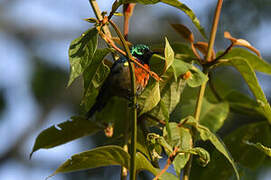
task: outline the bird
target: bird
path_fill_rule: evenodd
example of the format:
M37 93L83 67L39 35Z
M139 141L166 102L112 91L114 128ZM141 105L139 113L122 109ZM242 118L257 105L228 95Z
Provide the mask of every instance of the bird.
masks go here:
M91 108L87 113L87 119L91 118L97 111L101 111L106 105L109 100L114 96L122 97L128 99L131 97L131 83L129 67L128 60L124 55L114 62L111 68L108 76L100 89L98 96L97 96L94 104ZM131 47L130 51L135 60L145 67L145 69L150 70L149 62L152 56L156 52L152 52L148 46L143 44L137 44ZM136 87L136 95L139 96L147 85L149 80L149 73L141 67L133 63L134 67Z

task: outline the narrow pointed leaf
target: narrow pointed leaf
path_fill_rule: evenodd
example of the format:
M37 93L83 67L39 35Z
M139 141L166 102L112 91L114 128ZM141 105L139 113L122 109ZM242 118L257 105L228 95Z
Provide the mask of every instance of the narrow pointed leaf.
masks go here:
M36 151L40 149L47 149L55 147L66 143L81 137L92 134L97 132L102 129L96 124L95 123L88 120L83 117L72 117L71 120L67 121L64 122L46 129L39 134L35 141L35 143L30 156Z
M174 52L169 43L166 37L165 39L166 42L165 47L165 51L164 49L165 56L166 64L164 72L168 71L167 70L172 64L174 60Z

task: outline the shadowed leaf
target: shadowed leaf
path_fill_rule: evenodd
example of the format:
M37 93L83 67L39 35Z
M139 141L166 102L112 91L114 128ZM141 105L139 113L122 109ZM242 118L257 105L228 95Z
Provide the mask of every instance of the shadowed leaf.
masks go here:
M171 25L174 29L174 30L180 34L184 39L192 43L194 42L194 37L192 32L185 26L181 24L171 24Z
M188 118L187 122L185 123L193 125L195 129L199 132L200 138L204 141L209 140L220 153L224 155L225 159L226 158L233 168L237 179L239 180L239 174L235 163L233 158L231 156L227 149L222 140L221 140L213 133L206 127L202 125L198 124L198 122L192 117L190 116L185 119L181 120L181 122L183 122Z
M244 58L235 57L230 59L229 59L225 62L221 64L228 65L235 67L238 70L246 82L251 91L255 97L260 106L261 111L271 124L271 109L269 104L259 84L255 73L252 67L251 66Z
M79 138L85 136L95 133L101 130L101 128L96 124L95 123L85 119L84 117L72 117L71 120L67 121L64 122L46 129L39 134L35 141L35 143L31 153L30 158L34 152L40 149L47 149L55 147L66 143Z
M97 49L94 55L92 60L88 66L85 70L83 74L84 82L84 96L81 103L85 106L86 111L88 111L92 106L95 103L96 97L98 94L99 89L102 85L104 81L107 77L110 71L109 67L103 63L103 60L107 54L111 51L109 48L105 48L107 49Z

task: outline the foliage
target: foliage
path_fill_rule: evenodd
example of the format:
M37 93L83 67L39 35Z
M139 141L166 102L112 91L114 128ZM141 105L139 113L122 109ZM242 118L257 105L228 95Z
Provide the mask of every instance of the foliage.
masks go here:
M111 98L101 112L97 112L90 120L84 116L76 116L58 125L53 126L41 132L36 139L31 155L36 151L43 148L48 149L103 130L108 137L112 137L110 145L103 146L80 153L73 156L59 167L53 174L76 171L104 166L118 165L128 169L131 173L146 170L152 173L156 179L188 179L191 166L192 170L191 179L229 179L235 176L238 180L243 167L253 168L259 166L268 155L270 158L271 134L270 128L271 118L271 108L259 84L255 71L271 74L271 65L262 59L258 51L245 40L233 38L227 31L224 36L232 42L225 51L215 53L211 43L203 42L196 42L193 34L186 26L179 24L171 24L177 33L187 40L189 44L175 43L170 43L166 37L164 45L158 45L161 53L153 55L150 61L150 79L146 88L138 97L133 97L132 106L124 98ZM182 3L176 0L125 0L117 1L113 4L111 13L107 16L102 12L102 19L88 18L88 22L94 23L94 26L72 42L69 51L71 71L68 86L79 76L83 76L84 86L84 94L82 100L82 104L87 112L93 105L102 86L110 72L110 66L106 57L110 52L115 57L121 55L129 59L130 65L134 62L127 47L131 42L127 42L111 19L120 5L129 3L154 4L161 2L177 8L187 14L201 34L206 37L203 29L192 10ZM220 96L208 74L218 67L223 68L227 66L235 68L244 79L255 99L237 91L224 92L225 96ZM229 114L233 109L242 114L252 113L264 117L265 121L248 124L227 135L222 141L216 134L224 125ZM113 26L125 51L118 47L104 29L110 24ZM216 98L213 99L204 94L207 82ZM159 162L164 153L167 157L167 165L160 169ZM213 146L213 151L200 145L200 141L209 141ZM199 93L188 97L184 95L184 91L196 90L200 89ZM110 48L101 48L97 42L103 39ZM174 168L177 176L170 173L165 172L171 164ZM131 114L135 104L139 105L137 114ZM253 51L256 55L243 48L235 48L236 45L245 47ZM131 151L129 145L138 147L136 152ZM200 168L192 159L192 155L199 162ZM133 118L137 118L138 123L129 123ZM134 179L135 173L129 177ZM256 160L254 153L258 154ZM92 8L97 10L97 5ZM133 68L129 69L133 74ZM218 29L214 29L213 34ZM229 164L233 168L228 168ZM140 128L135 127L139 124Z

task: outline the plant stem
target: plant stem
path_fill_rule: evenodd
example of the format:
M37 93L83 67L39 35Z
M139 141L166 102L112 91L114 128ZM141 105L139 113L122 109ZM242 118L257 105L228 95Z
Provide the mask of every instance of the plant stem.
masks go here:
M216 9L213 21L213 24L209 41L208 45L208 49L206 57L206 61L209 62L212 60L211 57L217 30L219 20L222 6L223 0L218 0ZM206 82L201 85L200 90L198 96L197 102L195 110L194 117L197 121L199 121L202 104L207 82ZM185 167L184 172L184 176L183 180L189 180L191 168L192 166L192 160L193 156L191 154L189 161ZM204 68L203 71L207 76L208 74L208 68Z
M213 21L213 25L211 31L211 33L208 45L208 50L206 58L206 59L209 63L211 60L212 49L213 49L215 39L217 30L217 28L220 16L223 0L218 0L215 13Z
M103 18L101 14L101 11L96 1L97 0L89 0L89 2L94 12L96 17L99 21L103 20ZM102 29L107 36L111 38L112 36L108 26L106 25L105 24L102 28Z
M136 152L137 132L137 116L136 105L137 101L136 92L136 86L134 70L134 66L131 62L132 57L133 58L131 54L128 46L125 39L124 38L117 26L110 20L109 21L110 23L115 30L121 41L124 47L129 59L128 64L129 62L129 68L131 81L131 85L132 105L132 109L131 114L132 118L131 129L132 127L131 142L131 146L130 153L131 151L130 157L131 155L130 164L130 180L136 180Z

